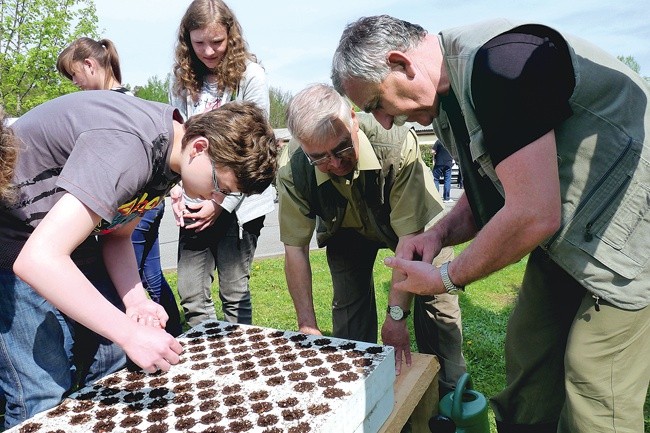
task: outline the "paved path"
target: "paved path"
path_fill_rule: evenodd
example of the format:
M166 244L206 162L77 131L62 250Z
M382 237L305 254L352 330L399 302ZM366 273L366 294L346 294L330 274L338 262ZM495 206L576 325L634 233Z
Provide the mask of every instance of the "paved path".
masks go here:
M166 205L164 217L161 223L159 237L161 249L161 258L163 270L176 269L177 259L178 237L178 230L173 217L170 200L166 198ZM260 235L255 255L256 258L279 256L284 254L284 245L280 242L277 203L274 211L266 216L265 223ZM452 185L451 194L451 199L456 200L460 197L462 190ZM312 238L311 247L313 249L318 248L314 239ZM456 202L446 204L450 207Z

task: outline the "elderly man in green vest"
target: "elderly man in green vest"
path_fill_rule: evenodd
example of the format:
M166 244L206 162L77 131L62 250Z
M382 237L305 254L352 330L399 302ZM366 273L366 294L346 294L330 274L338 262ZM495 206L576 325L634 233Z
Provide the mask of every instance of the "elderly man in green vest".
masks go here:
M499 432L643 432L643 407L650 377L650 211L650 89L647 82L617 59L585 41L539 24L493 20L430 34L420 26L387 16L362 18L345 29L333 59L333 85L388 128L400 118L431 125L443 143L458 157L466 191L449 214L424 233L407 241L396 257L387 259L387 265L408 275L395 288L432 296L471 283L529 255L523 283L506 331L506 389L491 399ZM472 239L472 244L449 264L433 269L428 261L442 248Z
M316 225L318 246L325 246L333 283L332 319L334 337L376 343L378 330L373 275L373 267L379 248L399 250L403 241L421 232L429 222L442 215L443 207L429 170L422 160L414 130L406 126L395 127L387 131L370 115L355 113L348 101L331 86L317 84L304 89L293 98L288 109L288 127L293 137L280 160L277 184L279 193L280 235L285 247L285 270L288 286L296 310L299 328L303 332L320 335L313 304L309 245ZM440 388L442 393L450 390L465 370L461 347L462 340L460 314L457 295L445 294L429 297L419 297L414 304L414 323L418 347L421 352L439 355L442 369ZM382 328L382 342L396 348L396 370L399 375L403 356L410 366L410 344L406 320L411 311L412 294L390 289L388 309ZM453 259L453 250L447 249L440 255L447 260Z

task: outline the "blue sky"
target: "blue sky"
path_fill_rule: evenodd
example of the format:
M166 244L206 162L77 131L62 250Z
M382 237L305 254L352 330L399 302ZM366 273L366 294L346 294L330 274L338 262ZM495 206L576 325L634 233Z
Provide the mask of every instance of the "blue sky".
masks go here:
M550 25L561 31L571 33L594 42L613 55L632 55L640 65L642 75L650 76L650 7L646 0L608 1L602 0L549 0L543 1L521 0L467 0L454 2L434 0L329 0L325 1L297 0L231 0L227 2L239 19L250 48L260 59L267 72L270 85L295 94L309 83L328 82L331 57L344 26L362 16L387 14L419 24L432 33L448 27L467 24L489 18L500 17L534 21ZM95 0L101 35L116 42L121 61L123 81L132 85L143 85L150 76L164 77L171 69L174 43L179 22L190 0Z

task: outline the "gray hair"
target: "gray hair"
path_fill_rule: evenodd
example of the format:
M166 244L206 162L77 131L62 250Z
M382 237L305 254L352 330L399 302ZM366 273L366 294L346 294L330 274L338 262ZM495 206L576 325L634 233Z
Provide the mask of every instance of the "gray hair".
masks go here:
M336 134L335 123L342 122L350 127L352 123L351 106L347 99L339 94L332 86L324 84L312 84L295 95L290 102L287 111L287 126L293 137L302 143L306 140L313 143L320 143Z
M420 26L386 15L364 17L346 26L344 30L333 58L331 78L336 90L343 93L343 81L352 78L358 78L371 83L381 83L390 71L386 58L389 51L395 50L404 52L417 46L427 34L426 30Z

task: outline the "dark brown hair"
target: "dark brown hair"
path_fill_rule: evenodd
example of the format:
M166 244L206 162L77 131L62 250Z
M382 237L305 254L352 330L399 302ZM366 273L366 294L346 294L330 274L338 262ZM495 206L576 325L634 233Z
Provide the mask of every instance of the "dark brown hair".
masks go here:
M242 101L236 101L224 105L214 110L190 117L185 124L185 132L182 143L183 148L195 137L205 137L209 143L207 153L215 164L225 166L233 170L238 180L238 185L243 193L250 194L261 193L270 185L275 176L277 168L277 145L274 133L272 128L266 119L264 112L254 103Z

